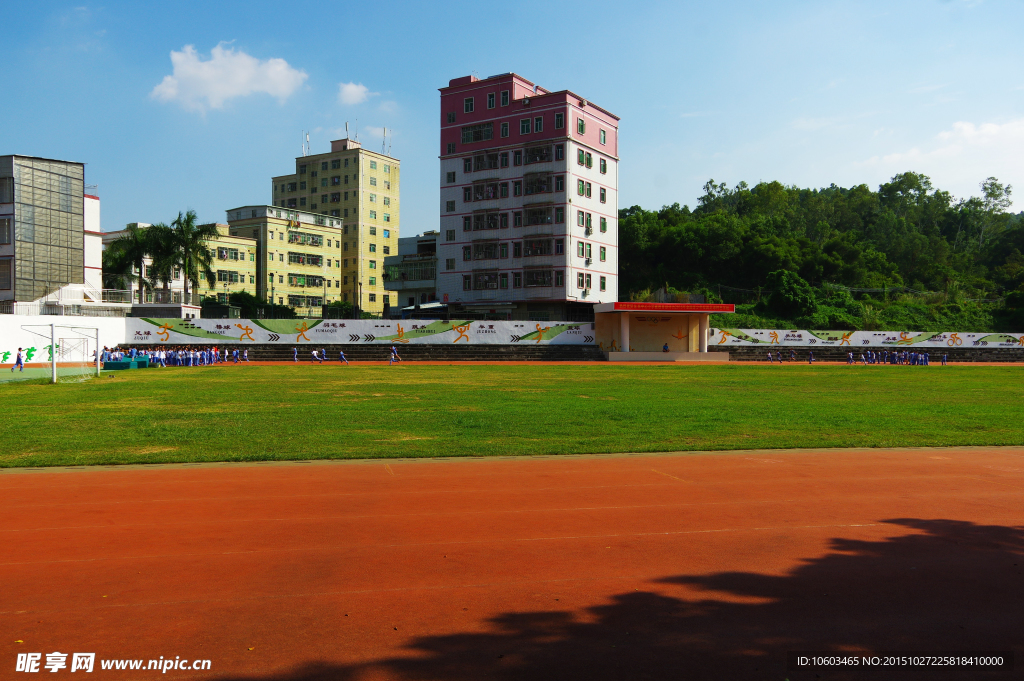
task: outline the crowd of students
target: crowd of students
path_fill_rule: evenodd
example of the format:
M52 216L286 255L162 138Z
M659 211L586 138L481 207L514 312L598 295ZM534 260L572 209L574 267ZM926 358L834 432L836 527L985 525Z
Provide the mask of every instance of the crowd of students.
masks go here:
M139 358L146 358L152 365L161 367L172 366L204 366L222 363L232 362L236 364L241 361L249 363L249 355L248 348L230 350L216 346L202 347L179 346L179 347L159 348L141 352L133 347L126 352L117 347L112 349L104 347L101 357L101 362L129 360L133 361Z
M865 364L879 364L925 366L930 365L930 353L905 350L891 352L887 349L880 352L871 350L860 351L859 359L855 359L853 351L847 352L847 364L851 365L859 362ZM770 363L783 362L783 356L780 350L776 350L774 356L770 349L767 353L767 358ZM792 347L789 351L789 361L796 361L796 352ZM944 353L941 357L941 365L946 366L948 355ZM808 360L811 364L815 361L813 351L809 351Z
M889 352L887 349L880 353L870 350L860 352L859 361L863 364L880 364L926 366L930 365L930 353L905 350ZM851 350L847 355L847 364L855 364L854 354ZM947 354L944 353L941 358L941 363L944 367L947 363Z

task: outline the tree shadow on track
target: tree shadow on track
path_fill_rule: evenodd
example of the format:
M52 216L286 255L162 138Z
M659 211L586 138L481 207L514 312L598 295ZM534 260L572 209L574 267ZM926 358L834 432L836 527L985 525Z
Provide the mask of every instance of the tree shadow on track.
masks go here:
M387 678L405 680L550 679L571 680L636 679L945 679L1009 678L1019 674L1024 655L1024 529L947 520L893 519L885 522L914 531L877 542L833 539L830 552L781 576L744 572L663 578L660 583L707 590L709 595L696 601L637 591L611 596L609 604L590 608L580 617L571 612L507 613L491 620L492 632L425 637L411 640L406 648L416 657L386 659L358 666L311 665L270 676L245 677L286 681L332 681ZM967 669L786 671L786 652L799 650L848 651L1015 651L1018 670L1012 673Z

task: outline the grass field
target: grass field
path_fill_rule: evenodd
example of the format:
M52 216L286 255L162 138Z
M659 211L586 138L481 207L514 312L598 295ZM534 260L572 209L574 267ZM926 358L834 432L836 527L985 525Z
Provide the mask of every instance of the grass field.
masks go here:
M4 417L0 425L0 467L28 466L293 459L513 455L817 447L872 447L1024 444L1022 372L1004 367L790 366L632 366L596 365L312 366L232 366L128 371L80 383L45 385L42 381L0 384Z

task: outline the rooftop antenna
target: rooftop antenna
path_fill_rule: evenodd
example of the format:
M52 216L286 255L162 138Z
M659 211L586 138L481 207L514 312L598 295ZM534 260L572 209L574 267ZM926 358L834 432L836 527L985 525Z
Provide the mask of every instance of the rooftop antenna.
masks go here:
M345 123L345 135L346 139L349 139L349 124L347 120Z
M303 154L309 156L310 148L309 139L309 135L308 130L305 135L305 154Z
M358 142L358 119L356 119L355 124L355 130L356 128L355 135L355 141Z
M385 127L383 128L382 147L382 155L386 153L387 137L387 128Z

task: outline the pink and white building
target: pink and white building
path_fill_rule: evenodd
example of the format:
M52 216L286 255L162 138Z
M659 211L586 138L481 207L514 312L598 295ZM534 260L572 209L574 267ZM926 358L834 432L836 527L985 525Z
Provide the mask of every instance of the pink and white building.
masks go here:
M504 319L592 320L594 304L617 301L618 239L617 227L618 117L568 90L550 92L511 72L481 80L473 76L454 79L441 92L440 186L441 216L438 250L437 293L454 317L462 314Z

